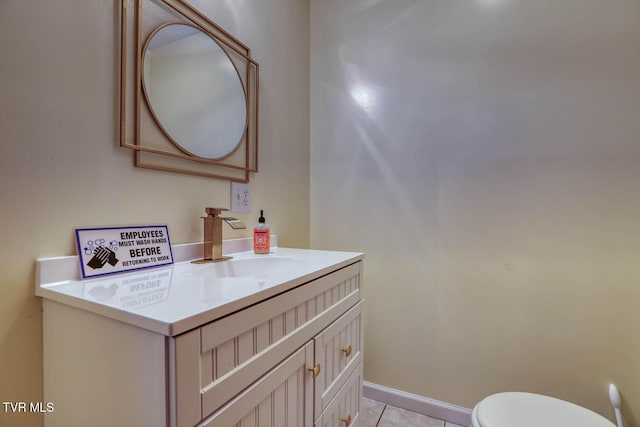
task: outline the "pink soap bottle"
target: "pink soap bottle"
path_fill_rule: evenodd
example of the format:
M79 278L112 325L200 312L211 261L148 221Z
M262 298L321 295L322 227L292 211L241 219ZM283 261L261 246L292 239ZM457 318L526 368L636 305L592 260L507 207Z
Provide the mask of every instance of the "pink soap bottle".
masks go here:
M254 237L253 242L254 254L268 254L270 251L270 227L265 221L263 214L263 210L260 210L260 216L258 222L254 227L254 231L253 235Z

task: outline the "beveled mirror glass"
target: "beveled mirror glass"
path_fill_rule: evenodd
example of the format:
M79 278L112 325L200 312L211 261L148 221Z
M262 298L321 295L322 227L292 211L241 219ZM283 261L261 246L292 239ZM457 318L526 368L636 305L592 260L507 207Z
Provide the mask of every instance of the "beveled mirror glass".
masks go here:
M209 159L221 159L233 153L238 147L246 130L247 106L244 88L238 72L228 55L212 37L190 24L170 23L158 27L148 38L143 50L143 86L145 98L159 126L170 140L183 151L189 154Z

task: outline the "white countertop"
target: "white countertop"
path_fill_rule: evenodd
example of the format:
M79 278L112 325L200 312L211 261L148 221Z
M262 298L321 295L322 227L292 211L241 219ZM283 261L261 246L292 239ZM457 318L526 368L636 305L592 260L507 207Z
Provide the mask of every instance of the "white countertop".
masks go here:
M234 260L208 264L195 264L190 262L202 244L174 245L174 265L166 266L92 279L81 280L78 273L79 267L78 256L37 259L36 295L41 297L95 313L169 336L175 336L292 288L363 259L363 253L283 248L273 248L270 254L254 255L252 251L232 253Z

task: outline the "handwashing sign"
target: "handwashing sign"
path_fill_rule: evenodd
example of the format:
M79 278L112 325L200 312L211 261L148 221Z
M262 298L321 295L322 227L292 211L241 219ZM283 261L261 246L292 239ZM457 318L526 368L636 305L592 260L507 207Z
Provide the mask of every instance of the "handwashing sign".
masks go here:
M83 279L87 278L164 265L172 264L173 260L167 226L139 226L141 227L76 229L76 238Z

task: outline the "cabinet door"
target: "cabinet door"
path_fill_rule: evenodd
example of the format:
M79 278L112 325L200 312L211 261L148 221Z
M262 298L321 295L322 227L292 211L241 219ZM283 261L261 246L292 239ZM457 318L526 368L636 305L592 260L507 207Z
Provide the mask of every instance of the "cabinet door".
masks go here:
M309 370L313 365L313 342L311 341L288 358L202 423L200 427L311 427L313 423L312 405L313 387L313 378Z
M363 302L361 301L338 319L321 333L315 337L315 353L316 363L320 364L321 370L315 382L315 415L317 419L338 392L346 380L354 371L360 363L362 358L362 326L361 315Z
M316 422L313 427L357 427L360 423L360 415L362 395L362 363L360 363Z

